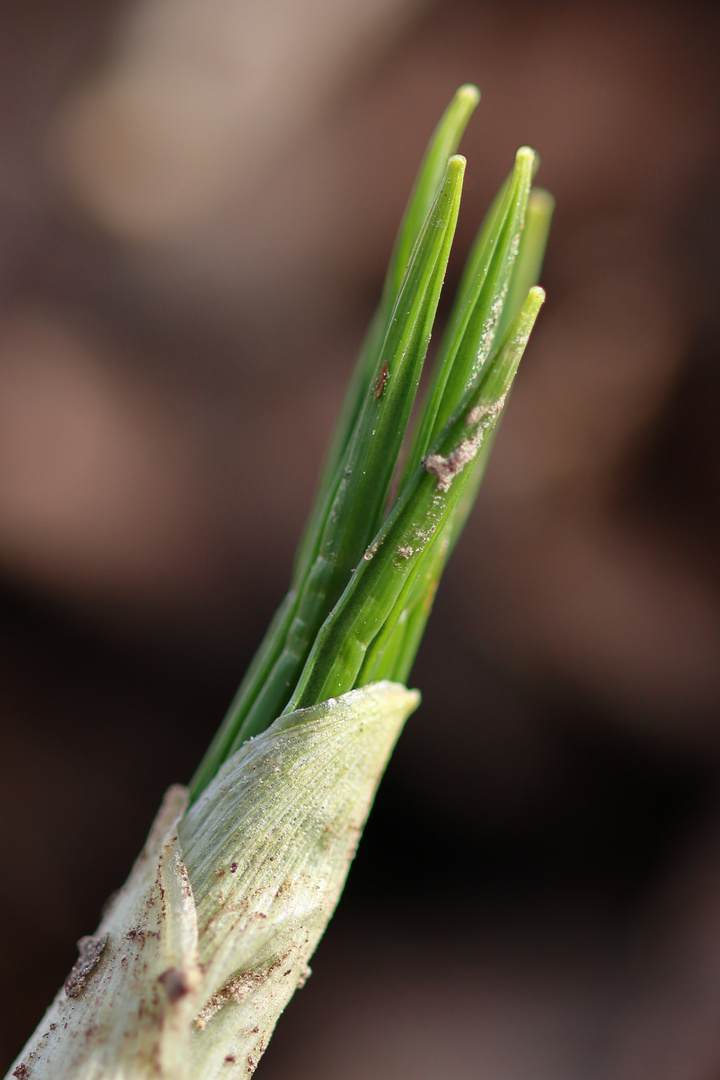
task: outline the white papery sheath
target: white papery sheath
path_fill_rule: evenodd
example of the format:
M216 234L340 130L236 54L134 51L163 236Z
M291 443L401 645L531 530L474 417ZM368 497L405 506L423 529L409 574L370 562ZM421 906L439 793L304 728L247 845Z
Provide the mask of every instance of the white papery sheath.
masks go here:
M187 812L187 789L177 786L168 791L146 844L126 884L114 898L94 935L81 940L79 961L9 1074L19 1080L211 1080L248 1077L254 1070L282 1010L309 973L307 963L334 911L378 784L404 722L420 701L418 692L383 681L277 719L266 732L249 741L229 759L195 805Z

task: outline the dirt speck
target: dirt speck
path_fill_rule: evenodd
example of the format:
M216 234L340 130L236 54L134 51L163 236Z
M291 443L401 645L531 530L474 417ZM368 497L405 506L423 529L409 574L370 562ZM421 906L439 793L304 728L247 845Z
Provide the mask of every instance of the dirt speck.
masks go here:
M272 968L259 972L248 971L239 975L232 979L212 996L196 1016L195 1023L198 1030L202 1030L218 1011L226 1004L230 1002L240 1004L248 994L263 984L272 970L280 961L276 961Z
M363 558L366 561L370 561L376 553L378 549L378 544L374 544L364 553Z
M169 1002L173 1004L179 1000L187 994L189 990L186 978L183 972L174 967L171 967L159 976L158 980L164 987Z
M297 990L302 989L306 983L308 979L312 974L311 968L306 964L305 964L302 969L299 976L297 986Z
M68 997L73 998L78 997L85 987L92 972L98 964L108 942L108 934L99 937L87 936L80 939L77 943L79 956L68 977L65 984L65 990Z
M378 401L383 392L389 376L387 361L384 360L377 381L376 381L373 393L373 400Z

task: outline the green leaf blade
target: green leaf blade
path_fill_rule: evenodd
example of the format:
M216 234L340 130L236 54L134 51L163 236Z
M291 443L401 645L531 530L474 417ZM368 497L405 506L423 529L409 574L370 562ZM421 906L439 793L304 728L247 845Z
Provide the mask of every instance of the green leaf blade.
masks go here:
M480 100L480 91L472 84L465 84L458 89L431 136L412 188L391 253L378 308L371 322L352 375L322 472L314 504L297 554L294 581L299 580L306 570L311 556L312 540L322 508L353 429L365 394L370 384L402 281L416 243L444 176L449 158L455 154L468 123Z
M471 467L501 410L545 296L541 289L535 287L531 292L491 363L481 371L410 482L378 536L366 552L349 586L321 629L287 709L303 707L347 691L355 684L368 648L389 617L401 615L400 598L408 580L447 521L472 471Z
M342 592L369 541L381 524L389 489L424 362L458 216L465 160L457 155L448 161L445 177L419 237L397 298L372 384L366 392L365 399L318 524L312 561L301 587L285 641L255 700L250 704L230 746L231 752L249 737L265 729L283 709L327 614Z
M456 226L466 162L456 155L446 163L444 177L418 237L394 305L370 385L366 388L354 428L322 506L314 511L292 590L263 642L252 667L192 781L192 794L195 799L228 755L250 737L265 729L281 711L299 676L315 636L383 517L389 487L409 418L425 358ZM303 577L296 577L304 563Z
M533 174L538 156L527 146L517 151L513 173L503 187L486 217L468 261L468 266L439 352L434 379L406 467L403 483L407 482L490 353L497 331L520 243Z
M549 192L540 188L532 188L529 194L524 225L520 241L518 253L512 270L508 292L498 329L498 335L502 336L510 323L520 309L529 289L539 283L555 205L555 200Z

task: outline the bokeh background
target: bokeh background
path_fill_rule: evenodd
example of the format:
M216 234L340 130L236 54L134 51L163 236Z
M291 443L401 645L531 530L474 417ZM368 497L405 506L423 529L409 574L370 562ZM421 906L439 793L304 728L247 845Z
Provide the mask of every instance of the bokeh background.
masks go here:
M698 2L423 0L4 0L0 8L0 841L0 1064L10 1064L75 959L74 940L95 928L104 898L124 880L167 784L190 777L288 581L291 558L344 384L378 294L395 227L427 137L458 83L476 81L484 95L463 144L470 168L447 293L451 293L476 226L520 143L535 146L558 207L544 274L549 299L524 364L475 515L449 569L412 679L425 693L390 766L340 908L313 962L314 975L286 1013L258 1072L267 1080L546 1080L712 1080L720 1075L720 273L720 77L717 15Z

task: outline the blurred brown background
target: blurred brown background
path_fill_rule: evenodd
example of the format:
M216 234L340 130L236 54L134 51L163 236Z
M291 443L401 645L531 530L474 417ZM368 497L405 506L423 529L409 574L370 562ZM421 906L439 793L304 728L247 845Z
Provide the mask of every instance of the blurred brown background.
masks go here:
M522 371L475 516L447 574L413 679L425 694L392 762L336 919L313 962L315 974L283 1018L259 1073L270 1080L710 1079L720 1077L720 425L718 17L700 3L507 3L466 0L3 0L0 15L0 709L3 730L0 793L1 1055L10 1062L75 960L74 939L93 930L104 898L123 881L166 785L190 777L286 584L293 550L345 381L378 293L394 230L426 139L458 83L477 81L484 98L462 146L470 164L448 295L484 210L523 142L541 152L540 181L559 203L544 276L549 299Z

